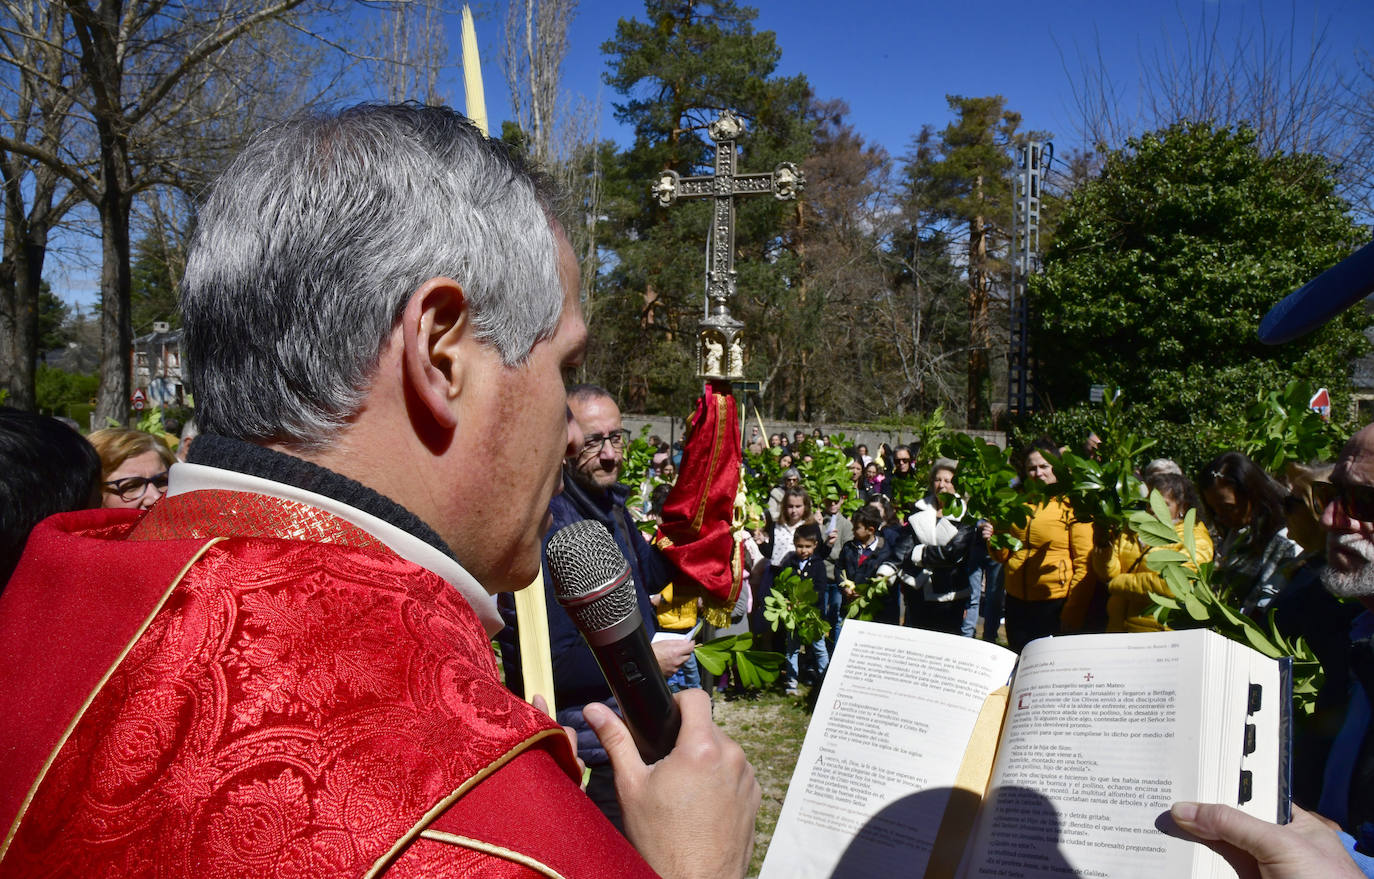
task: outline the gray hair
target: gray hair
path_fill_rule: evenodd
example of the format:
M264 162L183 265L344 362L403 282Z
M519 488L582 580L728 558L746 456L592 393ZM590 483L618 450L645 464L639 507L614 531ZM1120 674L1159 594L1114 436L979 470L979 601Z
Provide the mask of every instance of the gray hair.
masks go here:
M1180 465L1170 459L1159 458L1151 460L1142 470L1142 480L1148 480L1153 476L1163 474L1184 475Z
M576 403L584 403L594 399L605 399L615 405L615 400L610 391L600 385L588 383L582 383L570 386L566 392L566 399L569 404Z
M956 473L959 465L957 460L946 457L937 457L932 464L928 476L928 489L933 493L936 474L940 471L947 471L952 475Z
M406 105L360 105L335 114L308 113L258 134L215 184L201 210L181 290L188 359L200 427L207 432L258 442L275 441L302 448L322 448L358 412L388 338L413 292L426 281L442 275L462 285L478 340L494 346L507 366L519 365L538 341L553 336L562 314L563 296L549 194L539 179L499 142L487 139L461 115L446 108Z

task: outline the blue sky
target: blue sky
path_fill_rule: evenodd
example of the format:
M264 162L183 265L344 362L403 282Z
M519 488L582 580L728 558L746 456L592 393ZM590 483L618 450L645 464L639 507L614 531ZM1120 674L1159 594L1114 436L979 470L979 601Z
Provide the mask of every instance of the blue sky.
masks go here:
M1142 65L1178 52L1206 26L1219 22L1222 46L1231 47L1234 33L1266 31L1270 41L1292 35L1295 53L1305 58L1314 36L1322 33L1331 62L1350 68L1358 55L1374 52L1374 0L1325 0L1321 2L1262 2L1258 0L1133 0L1060 0L1054 4L985 0L975 6L884 0L762 0L755 28L775 31L782 53L781 74L805 73L819 97L846 99L858 132L898 157L925 122L942 128L949 120L945 94L1005 95L1009 107L1022 113L1024 127L1052 131L1062 149L1082 145L1076 136L1075 83L1080 81L1083 61L1101 56L1132 109ZM631 136L612 119L611 104L619 97L601 82L606 60L599 46L612 35L618 18L643 16L643 0L583 0L572 26L563 83L569 91L594 97L600 88L603 107L601 134L625 144ZM478 23L490 115L496 120L509 116L496 51L505 3L489 5Z
M1216 23L1220 45L1230 48L1239 32L1269 43L1291 39L1294 55L1305 59L1314 40L1321 39L1330 65L1347 73L1374 52L1374 0L1132 0L1071 0L1034 4L988 0L974 6L883 0L761 0L755 27L775 31L782 54L780 74L805 73L819 98L843 98L851 107L851 121L862 135L900 158L911 136L927 123L939 129L950 121L945 94L1005 95L1009 107L1023 114L1023 127L1053 132L1059 156L1081 146L1074 95L1086 58L1094 65L1099 54L1128 111L1134 111L1142 69L1183 50L1188 41ZM631 135L612 118L612 104L620 98L601 82L607 63L600 50L620 18L643 16L643 0L582 0L570 30L563 88L571 94L601 99L602 110L598 134L626 145ZM495 131L510 112L498 55L506 1L475 3L489 113ZM88 239L66 235L67 254L54 254L49 275L58 294L70 301L95 302L99 251ZM444 89L461 109L464 96L456 64ZM460 43L456 15L448 39L456 61Z

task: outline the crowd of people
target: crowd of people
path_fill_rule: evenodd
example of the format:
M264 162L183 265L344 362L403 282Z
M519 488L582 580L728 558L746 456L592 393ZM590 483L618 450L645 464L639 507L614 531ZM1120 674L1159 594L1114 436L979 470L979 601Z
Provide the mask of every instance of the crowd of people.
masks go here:
M826 618L838 629L852 600L867 592L874 619L973 637L982 617L982 637L995 641L1001 636L1017 652L1035 638L1057 634L1151 630L1160 627L1149 615L1148 593L1170 594L1161 577L1144 565L1145 548L1131 532L1078 521L1071 506L1053 490L1057 478L1053 463L1068 447L1043 438L1019 453L1020 480L1044 488L1045 499L1029 508L1023 525L968 520L958 487L958 461L937 456L926 474L916 474L911 463L921 455L918 447L882 445L874 457L863 444L843 448L852 478L850 485L814 499L802 485L816 447L830 440L798 431L792 439L776 433L768 439L783 471L770 494L763 525L750 533L766 561L751 570L755 600L767 594L773 575L793 561L795 532L804 525L817 524L822 534L814 555L827 562L818 590ZM1292 602L1292 587L1309 590L1322 557L1321 506L1310 492L1329 468L1292 466L1283 478L1272 478L1240 451L1227 451L1206 464L1192 481L1173 460L1155 459L1140 469L1143 492L1159 491L1168 506L1182 547L1184 518L1193 510L1196 561L1216 564L1216 581L1242 612L1259 620L1270 607ZM1001 549L989 547L995 533L1008 535ZM859 506L849 517L838 511L855 499ZM755 441L749 451L760 454L765 446Z
M1006 642L1015 650L1037 637L1070 632L1158 630L1161 624L1148 614L1150 593L1168 594L1168 585L1142 562L1150 550L1129 532L1115 533L1074 521L1070 507L1052 496L1011 531L1022 543L1016 551L989 550L995 523L966 520L958 503L958 461L938 457L923 481L921 498L902 509L884 492L900 481L918 479L911 465L920 449L882 447L874 458L861 446L845 449L860 506L847 518L839 510L849 497L835 494L814 507L800 477L821 437L770 438L792 458L774 495L777 513L748 538L754 545L750 600L760 602L778 572L789 569L810 581L832 634L813 643L777 645L789 654L787 686L822 680L849 605L880 581L885 588L869 595L871 619L973 637L982 607L984 638L998 638L998 599L1005 600ZM1186 513L1194 511L1193 546L1198 562L1215 562L1217 577L1242 612L1259 618L1272 607L1284 634L1308 638L1328 673L1315 720L1299 726L1295 752L1294 800L1352 831L1352 849L1374 825L1374 801L1355 780L1373 770L1362 746L1369 726L1347 722L1352 705L1361 710L1374 686L1351 667L1349 638L1358 607L1340 602L1322 587L1328 532L1322 520L1374 521L1365 486L1332 484L1333 464L1289 468L1286 480L1273 479L1241 452L1222 453L1204 467L1195 484L1171 460L1153 460L1140 474L1145 486L1163 496L1182 543ZM165 495L171 464L184 459L197 432L192 421L180 437L120 428L97 430L88 437L58 420L6 408L0 411L0 439L10 474L8 508L32 521L7 520L5 576L19 559L27 529L54 512L98 507L147 511ZM587 515L601 515L635 561L638 581L656 589L644 610L666 631L695 632L697 599L675 601L670 577L643 540L613 518L631 496L616 480L628 435L608 394L592 385L574 389L568 403L585 423L582 450L568 462L560 522ZM559 720L579 730L579 753L594 771L610 763L581 711L586 701L560 710ZM663 673L675 678L674 690L702 686L686 640L663 657ZM1063 449L1043 441L1023 453L1022 479L1054 484L1052 457ZM677 471L673 449L655 455L652 507L658 511ZM605 814L623 828L610 773L587 790ZM564 626L560 656L569 657L581 634ZM573 689L601 680L590 658ZM772 633L754 614L757 636ZM1355 631L1374 630L1362 617ZM27 484L42 478L43 492ZM565 660L563 675L577 666Z
M409 104L305 115L258 134L213 186L201 210L180 293L198 427L171 438L116 428L81 437L71 426L26 413L0 412L6 563L0 618L0 875L434 875L739 877L747 872L761 790L742 749L712 722L710 699L688 682L677 695L682 728L669 755L646 765L589 664L565 656L557 723L536 694L527 705L499 678L490 639L514 637L506 595L535 581L551 521L594 518L609 527L638 580L641 613L683 636L654 649L663 675L681 673L691 656L691 607L629 517L618 477L627 437L610 394L592 386L565 392L562 376L582 362L586 345L576 261L540 177L452 110ZM812 581L835 628L854 606L876 620L968 633L976 598L992 638L1003 615L1013 648L1045 634L1141 624L1140 594L1154 589L1126 535L1094 534L1052 499L1031 512L1015 550L989 549L1000 523L966 521L957 508L958 462L938 459L927 475L912 472L913 449L855 446L849 460L852 490L812 499L801 486L814 433L775 441L790 457L767 523L747 540L751 584L728 614L742 626L784 568ZM1197 479L1219 566L1246 613L1282 608L1300 629L1325 612L1312 584L1374 603L1374 426L1355 436L1330 474L1280 486L1235 457L1218 457ZM1178 826L1237 855L1268 879L1359 875L1338 834L1302 808L1286 828L1254 820L1223 805L1176 803ZM1353 647L1347 704L1366 707L1364 724L1342 727L1319 796L1344 806L1338 821L1356 837L1374 825L1365 788L1369 638ZM1156 482L1177 514L1200 503L1186 478ZM1327 569L1294 542L1320 511ZM1022 479L1052 482L1044 448L1025 453ZM821 674L830 643L790 645ZM683 831L684 815L711 818L709 846ZM491 466L519 445L527 467ZM655 467L687 470L668 450Z
M937 457L921 482L912 468L922 449L884 444L873 457L863 444L844 448L852 480L848 488L814 500L802 485L824 436L772 434L768 441L783 473L770 495L765 524L750 535L760 549L750 573L754 603L761 603L780 572L793 569L811 581L831 636L813 644L772 642L789 654L784 684L793 692L799 679L819 684L850 606L863 599L864 618L974 637L981 609L983 637L994 640L1004 631L1007 645L1018 651L1035 638L1061 634L1160 630L1149 595L1173 595L1164 578L1144 563L1152 548L1130 531L1077 520L1070 504L1055 492L1055 461L1067 448L1044 438L1019 453L1020 479L1048 490L1019 526L967 519L959 496L958 461ZM1374 771L1363 752L1374 749L1368 717L1368 683L1360 680L1359 648L1351 656L1352 623L1357 643L1374 624L1358 603L1339 601L1325 587L1329 541L1339 540L1374 561L1370 548L1331 527L1346 514L1358 521L1374 520L1374 501L1365 500L1368 487L1332 483L1333 464L1291 465L1273 477L1240 451L1226 451L1204 465L1193 480L1171 459L1153 459L1138 472L1144 491L1160 493L1179 541L1163 549L1181 551L1189 541L1194 564L1213 564L1213 587L1240 613L1262 622L1271 612L1284 638L1304 638L1323 665L1325 677L1313 716L1298 718L1294 746L1294 801L1338 822L1365 847L1374 852L1374 815L1357 780ZM771 639L772 628L754 615L755 638ZM1015 538L1000 550L988 545L997 532ZM853 497L861 504L847 519L837 511ZM1098 445L1091 436L1081 452L1095 456ZM894 505L893 496L918 497L914 502ZM756 456L766 452L757 439L749 450ZM1191 511L1191 541L1183 533Z

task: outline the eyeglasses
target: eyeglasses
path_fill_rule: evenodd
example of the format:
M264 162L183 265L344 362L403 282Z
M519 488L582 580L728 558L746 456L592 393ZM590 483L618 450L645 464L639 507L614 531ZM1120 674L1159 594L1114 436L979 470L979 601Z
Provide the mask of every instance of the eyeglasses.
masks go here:
M103 485L105 491L110 494L118 495L123 501L130 502L138 500L143 497L149 486L155 487L159 494L165 493L168 483L168 472L166 471L152 477L145 477L133 476L106 482Z
M896 457L895 459L896 463L901 464L908 464L912 461L910 457Z
M1320 503L1323 510L1330 504L1339 502L1346 516L1351 519L1363 522L1374 522L1374 487L1342 483L1314 482L1311 487L1313 497Z
M609 442L612 448L617 451L622 451L627 443L630 431L623 428L603 434L597 433L586 435L581 451L584 455L599 452L603 444Z

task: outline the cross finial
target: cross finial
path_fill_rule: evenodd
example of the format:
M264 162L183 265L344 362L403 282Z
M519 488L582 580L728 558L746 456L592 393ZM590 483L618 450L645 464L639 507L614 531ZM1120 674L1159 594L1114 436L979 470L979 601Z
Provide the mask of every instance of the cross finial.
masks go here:
M736 273L734 267L734 197L772 193L779 200L794 200L805 185L804 172L794 163L782 162L770 173L736 174L737 150L734 142L744 131L744 124L736 114L726 109L708 127L708 133L715 145L714 173L710 176L682 177L671 169L664 170L652 184L651 193L662 207L670 206L679 199L712 197L715 204L707 262L708 315L702 321L698 345L699 375L707 379L743 379L744 350L740 335L744 324L730 316L728 302L736 290Z

